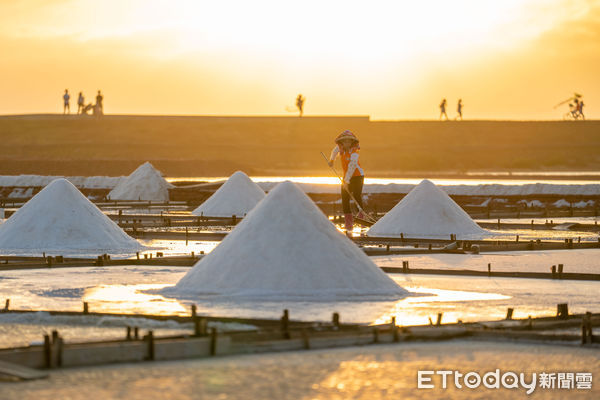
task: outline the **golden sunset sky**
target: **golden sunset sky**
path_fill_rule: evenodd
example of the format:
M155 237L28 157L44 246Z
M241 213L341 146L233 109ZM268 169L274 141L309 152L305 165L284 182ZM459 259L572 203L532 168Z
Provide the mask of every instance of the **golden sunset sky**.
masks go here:
M0 0L0 114L62 112L62 92L68 87L76 110L76 94L82 90L90 102L99 88L105 94L105 112L124 114L289 115L297 93L306 95L305 115L358 114L378 119L437 119L441 97L448 98L450 118L454 116L457 98L463 98L465 119L560 119L568 107L553 109L555 104L577 92L584 95L586 117L600 119L600 0L568 0L316 1L256 0L252 1L70 0Z

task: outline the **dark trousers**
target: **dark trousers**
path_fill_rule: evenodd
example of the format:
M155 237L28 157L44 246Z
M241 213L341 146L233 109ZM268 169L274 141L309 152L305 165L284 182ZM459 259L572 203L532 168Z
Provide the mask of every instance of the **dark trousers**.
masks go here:
M362 196L362 191L364 180L364 176L355 176L351 178L348 188L352 194L352 195L361 208L363 207ZM342 186L341 193L343 209L344 214L348 214L352 212L350 205L350 196L346 190Z

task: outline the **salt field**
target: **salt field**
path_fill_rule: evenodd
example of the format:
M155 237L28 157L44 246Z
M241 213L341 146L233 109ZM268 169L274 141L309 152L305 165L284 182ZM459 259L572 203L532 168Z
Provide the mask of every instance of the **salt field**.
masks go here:
M10 298L12 309L81 310L82 302L88 302L92 311L132 314L168 314L189 315L190 304L197 304L199 313L204 315L237 317L278 318L283 308L289 309L293 319L328 321L332 312L339 312L345 322L378 323L388 322L393 315L400 325L426 324L440 312L444 313L444 322L492 320L504 318L507 307L515 308L515 318L525 318L530 315L554 315L558 303L568 302L571 312L577 313L600 309L600 299L593 295L597 290L597 283L588 281L560 281L524 279L390 274L391 278L411 293L408 297L393 301L281 301L255 301L201 297L182 299L161 294L157 290L176 284L191 268L185 267L135 266L90 268L71 268L56 270L5 271L1 273L0 292L4 298ZM495 271L547 271L552 264L563 263L567 272L598 273L598 268L594 262L600 250L572 250L574 251L521 252L475 255L417 255L372 257L377 266L400 266L403 260L408 260L412 268L465 269L486 270L489 262ZM53 316L13 319L0 315L0 323L5 327L0 342L6 345L21 345L40 340L40 331L47 331L56 326L69 333L71 329L64 320L55 320ZM93 338L109 338L123 334L123 328L106 328L90 317L87 326L85 320L77 322L73 328L78 333L84 328L90 331ZM190 328L171 323L161 329L177 331ZM18 327L24 333L16 337L11 333L13 327ZM152 326L160 332L161 324L154 321Z
M0 3L0 45L4 80L0 96L0 400L209 399L221 400L532 399L600 398L600 83L598 51L600 0L439 1L295 2L270 0L253 2L39 0Z

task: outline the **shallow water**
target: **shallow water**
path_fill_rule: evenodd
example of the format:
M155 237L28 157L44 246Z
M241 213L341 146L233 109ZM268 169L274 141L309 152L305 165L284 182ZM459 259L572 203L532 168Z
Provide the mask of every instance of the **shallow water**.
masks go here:
M342 322L381 323L388 322L393 315L400 325L427 324L430 318L434 321L438 312L443 312L443 322L492 320L504 318L507 308L514 308L514 318L524 318L528 316L555 315L557 303L568 303L570 312L600 311L600 299L597 294L600 283L592 281L560 281L556 280L391 274L390 276L414 295L403 299L378 301L358 301L340 299L326 302L312 301L254 301L237 299L202 298L186 300L163 296L152 291L174 284L188 271L187 267L133 266L76 268L3 271L0 275L0 298L10 298L12 309L81 310L83 301L89 302L90 311L120 313L171 314L188 315L191 303L197 304L199 314L218 316L268 318L279 318L284 308L288 308L292 319L329 321L333 312L341 313ZM373 257L374 262L380 266L401 266L403 260L408 260L411 268L473 269L486 270L490 262L494 271L507 271L518 270L548 272L550 265L563 263L567 272L599 272L595 262L600 250L587 250L555 251L529 253L521 252L474 255L418 255ZM0 320L7 336L0 335L0 345L8 340L13 322ZM32 333L23 333L23 341L39 340L39 330L32 329ZM55 324L59 322L46 321L33 324L42 326Z
M599 181L572 178L575 174L569 179L552 179L554 175L548 175L548 179L507 179L501 175L492 175L487 179L459 179L437 178L426 178L438 185L477 185L490 184L513 185L534 184L538 183L549 184L587 184L596 183ZM288 181L299 183L333 185L339 185L339 178L331 176L289 176L285 177L263 176L252 176L251 179L255 182L275 183L279 182ZM365 177L364 185L375 184L381 185L392 184L406 184L415 185L421 182L423 178L381 178ZM188 182L218 182L227 180L229 177L168 177L165 179L169 182L185 181ZM579 176L588 176L600 174L588 173L590 174L579 174ZM536 173L536 175L545 175L542 173Z

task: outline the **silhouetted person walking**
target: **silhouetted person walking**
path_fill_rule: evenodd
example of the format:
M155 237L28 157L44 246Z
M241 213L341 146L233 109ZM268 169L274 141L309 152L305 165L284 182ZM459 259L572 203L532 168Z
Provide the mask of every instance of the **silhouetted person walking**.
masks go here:
M440 116L439 118L441 121L442 117L445 117L445 120L448 120L448 117L446 112L446 108L447 102L445 98L444 98L440 104L439 106L440 110Z
M584 121L585 120L585 116L583 112L584 103L583 100L580 100L578 106L578 113L581 117Z
M83 113L83 109L85 108L85 100L83 95L82 92L79 92L78 99L78 107L77 114Z
M462 113L463 104L462 103L462 99L459 99L457 105L457 115L455 119L458 120L460 119L462 121L463 118Z
M94 110L94 114L98 117L102 116L103 114L103 97L100 90L99 89L96 98L96 102Z
M296 105L299 111L299 116L302 117L303 115L303 107L305 100L305 98L301 95L303 94L299 94L296 99Z
M66 88L63 97L64 104L63 107L63 114L69 113L70 115L70 96L67 89Z

